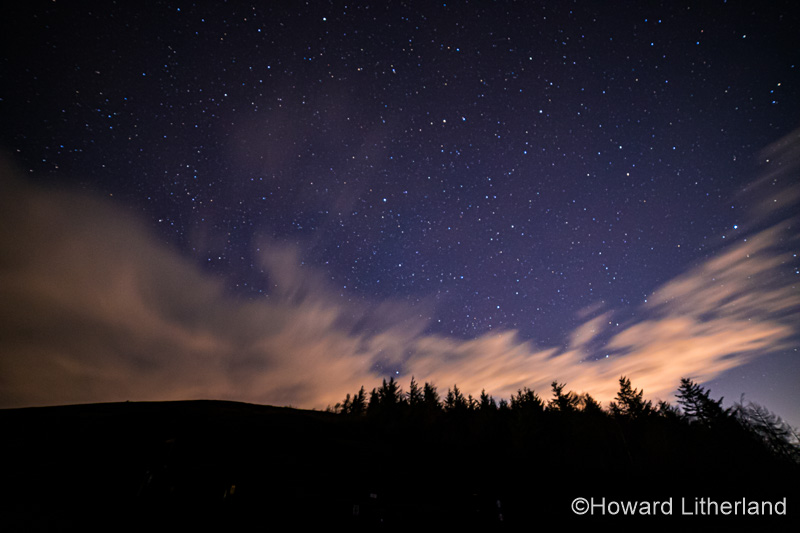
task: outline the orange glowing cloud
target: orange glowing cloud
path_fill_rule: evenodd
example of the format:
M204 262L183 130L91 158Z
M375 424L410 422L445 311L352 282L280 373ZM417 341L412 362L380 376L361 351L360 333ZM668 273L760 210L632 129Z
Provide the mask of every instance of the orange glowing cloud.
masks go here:
M781 252L797 233L788 220L741 238L706 261L654 290L636 322L611 327L612 309L588 308L563 347L541 348L510 330L465 340L425 333L427 324L416 311L396 302L351 304L334 295L314 270L301 266L297 248L271 243L264 246L263 263L273 289L269 300L243 301L226 294L222 283L199 270L191 261L156 240L139 220L106 200L66 191L39 189L26 184L6 167L2 169L0 204L0 407L107 401L212 398L322 408L335 403L364 385L371 389L383 378L373 369L379 361L397 361L420 382L432 382L444 388L457 384L466 393L478 394L482 389L504 399L526 385L547 396L553 379L605 402L615 396L619 375L626 375L650 397L669 397L683 376L706 381L753 358L785 347L796 331L800 293L783 274L788 258ZM610 356L598 359L591 346L599 343Z

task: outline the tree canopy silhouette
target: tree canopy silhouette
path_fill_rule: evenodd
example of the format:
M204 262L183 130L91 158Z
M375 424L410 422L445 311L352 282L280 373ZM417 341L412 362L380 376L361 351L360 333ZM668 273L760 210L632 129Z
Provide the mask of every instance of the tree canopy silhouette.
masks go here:
M478 429L493 431L506 427L505 431L521 430L528 436L536 434L535 429L545 427L555 431L573 431L587 420L594 420L591 427L612 440L619 438L630 461L632 453L645 453L630 447L635 443L645 442L636 438L636 431L656 431L662 440L671 434L675 440L694 434L695 442L707 442L714 446L725 443L726 449L748 449L746 442L755 443L772 456L800 465L800 439L796 430L762 406L743 401L731 408L722 408L722 398L715 400L710 397L710 392L689 378L682 378L677 391L678 406L660 400L654 409L651 401L644 398L644 391L633 387L629 378L622 376L618 379L620 387L614 400L605 409L588 393L577 394L566 389L566 384L553 381L551 385L553 397L545 403L533 389L524 386L507 400L497 401L483 389L478 399L464 394L456 384L449 388L443 401L432 383L427 382L421 387L412 376L408 392L404 392L395 379L383 380L380 387L372 389L368 400L364 386L354 395L349 395L332 410L344 415L398 419L410 413L417 422L424 421L430 427L443 418L459 421L454 427L466 421ZM671 446L679 448L686 445L686 441L674 440ZM634 421L638 423L620 425L612 421ZM556 442L567 437L550 435ZM693 428L694 432L687 433L679 428Z
M708 425L721 420L728 416L730 410L722 408L722 398L715 400L710 399L709 392L699 385L688 378L682 378L677 394L678 402L682 409L684 415L689 421L702 423Z
M558 411L565 413L573 412L577 411L580 405L580 397L575 393L570 391L565 393L564 389L566 385L563 383L560 384L556 381L552 381L552 388L554 397L548 404L548 409Z
M616 401L610 403L610 407L611 413L616 416L626 418L635 419L643 417L653 413L652 403L648 400L643 400L643 390L639 390L632 387L630 379L624 376L619 378L620 389L616 396Z

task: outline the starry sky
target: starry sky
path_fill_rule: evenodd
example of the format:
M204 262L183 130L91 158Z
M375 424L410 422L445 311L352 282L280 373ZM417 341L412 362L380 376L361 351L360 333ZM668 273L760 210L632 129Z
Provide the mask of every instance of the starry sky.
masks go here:
M651 399L672 399L681 377L694 378L729 405L743 394L800 426L800 360L797 218L800 108L798 17L790 2L273 2L30 2L12 7L2 21L0 252L0 407L103 401L217 398L321 409L388 376L434 382L442 392L453 384L476 396L483 388L500 399L527 385L547 397L553 379L608 403L624 374Z

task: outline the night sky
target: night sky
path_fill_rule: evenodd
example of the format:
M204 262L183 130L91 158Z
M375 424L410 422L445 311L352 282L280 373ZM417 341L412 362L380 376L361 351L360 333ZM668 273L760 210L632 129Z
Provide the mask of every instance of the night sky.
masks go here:
M800 307L797 214L800 148L800 22L794 2L415 2L30 2L20 2L3 15L0 108L3 177L0 203L0 407L104 401L214 398L321 409L388 376L434 382L442 393L455 383L465 392L504 398L526 385L548 398L553 379L608 403L624 374L651 399L672 399L682 376L698 380L729 405L742 394L800 425Z

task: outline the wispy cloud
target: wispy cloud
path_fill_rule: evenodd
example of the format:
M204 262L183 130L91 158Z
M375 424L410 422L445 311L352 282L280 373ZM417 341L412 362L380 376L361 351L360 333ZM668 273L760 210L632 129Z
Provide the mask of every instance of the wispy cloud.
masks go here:
M381 377L374 370L376 362L397 361L420 381L430 381L445 388L454 384L475 395L483 388L498 397L507 397L525 385L545 393L554 379L606 402L615 395L619 375L627 375L651 397L669 397L683 375L706 381L753 358L785 347L796 333L800 295L789 273L785 250L797 233L791 219L742 237L707 261L655 289L648 302L639 308L639 321L611 329L612 308L588 310L564 347L543 349L507 330L466 340L428 334L418 311L398 302L349 303L328 289L321 275L301 265L299 249L275 243L264 245L263 263L273 289L269 298L249 302L227 295L221 282L198 269L193 262L156 240L141 221L106 200L82 193L33 187L14 175L7 165L2 168L0 203L0 407L104 401L214 398L319 408L332 404L359 387L376 385ZM598 359L591 346L603 338L611 357Z

